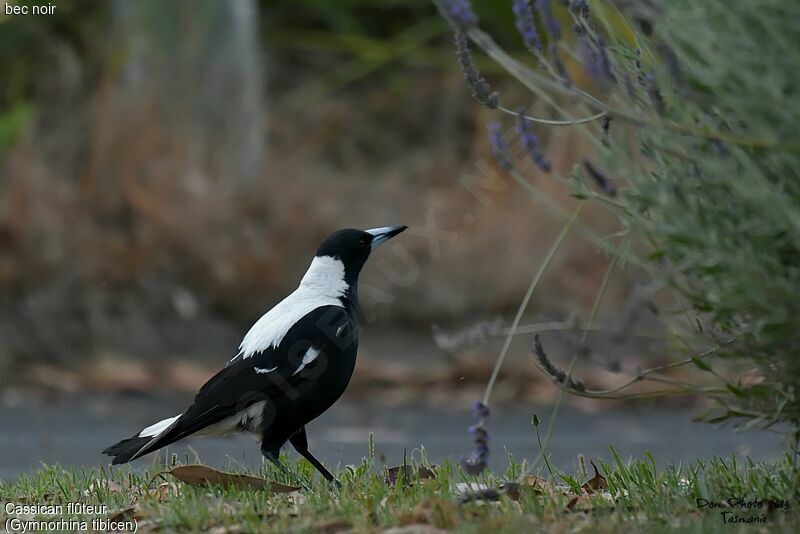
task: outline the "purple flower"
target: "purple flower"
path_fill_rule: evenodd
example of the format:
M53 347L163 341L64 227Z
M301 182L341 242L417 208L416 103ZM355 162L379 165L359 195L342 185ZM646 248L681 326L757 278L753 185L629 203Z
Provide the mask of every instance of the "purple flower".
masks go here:
M489 408L483 402L479 401L475 401L472 405L472 409L473 417L478 418L487 418L490 414Z
M603 172L598 169L587 159L584 162L584 166L588 174L603 192L612 197L616 196L617 191L616 186L612 180L606 176Z
M502 126L500 122L492 122L487 125L488 131L493 154L499 165L505 170L510 171L513 167L508 146L505 140L502 130Z
M538 12L553 40L557 41L561 39L562 35L560 25L554 15L551 8L550 1L548 0L535 0L534 7Z
M610 142L609 138L610 134L610 129L612 118L610 115L606 115L603 119L602 124L602 142L604 146L609 146Z
M464 33L457 31L455 34L455 43L458 60L472 94L482 105L493 109L498 107L498 97L497 93L492 91L491 87L487 81L482 77L477 68L472 57L467 38Z
M460 463L462 467L467 474L474 475L480 474L487 466L489 451L488 443L489 439L489 435L484 424L484 419L489 417L489 408L483 402L477 401L472 404L473 417L479 420L476 424L468 428L469 433L472 434L474 447L470 458L462 458Z
M574 0L570 2L569 9L579 17L584 19L588 19L589 15L589 6L587 0Z
M478 21L477 17L472 9L471 4L469 0L437 0L437 4L442 14L459 28L464 29L468 29L476 26Z
M533 132L524 114L524 109L518 110L517 132L520 137L520 142L536 165L544 172L551 172L551 166L542 153L540 149L540 143L539 139Z
M532 11L530 6L526 0L513 0L512 10L515 16L515 22L517 30L521 35L526 46L529 50L542 52L543 48L542 43L536 27Z
M610 59L607 53L602 37L597 36L594 40L585 35L580 40L580 55L586 72L603 87L607 88L610 82L614 80Z

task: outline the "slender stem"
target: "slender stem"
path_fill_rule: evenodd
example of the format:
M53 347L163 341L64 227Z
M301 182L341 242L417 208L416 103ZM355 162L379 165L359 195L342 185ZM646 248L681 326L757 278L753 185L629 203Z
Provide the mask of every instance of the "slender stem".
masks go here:
M498 375L513 339L513 333L519 324L530 299L540 280L544 272L549 265L569 230L584 206L584 202L581 202L575 210L569 220L562 229L546 256L533 277L516 313L509 332L494 367L490 378L484 393L482 402L488 406L492 390Z
M709 392L725 392L725 388L698 388L689 384L681 383L682 388L675 390L665 390L636 394L615 395L618 393L638 382L647 379L650 375L666 369L687 365L693 362L692 357L687 359L667 364L657 366L643 370L629 380L616 387L605 390L590 390L578 391L568 387L561 381L554 380L555 384L564 391L568 391L574 395L590 398L617 399L629 399L680 393L685 394L691 389ZM696 356L695 358L702 359L715 353L720 347L713 347ZM655 381L665 381L663 379Z
M531 334L536 333L581 330L596 332L612 332L614 329L607 326L586 324L582 325L558 321L551 321L553 322L536 323L528 325L520 325L515 331L509 328L500 331L497 335L504 336L511 332L515 335ZM635 332L628 334L632 337L636 337L652 339L667 339L667 336L656 333L640 332Z
M559 126L573 126L588 123L599 119L605 117L608 113L601 111L593 115L581 119L567 120L555 120L538 118L527 115L523 115L524 119L531 122L548 125ZM504 113L517 117L521 114L499 105L496 109Z

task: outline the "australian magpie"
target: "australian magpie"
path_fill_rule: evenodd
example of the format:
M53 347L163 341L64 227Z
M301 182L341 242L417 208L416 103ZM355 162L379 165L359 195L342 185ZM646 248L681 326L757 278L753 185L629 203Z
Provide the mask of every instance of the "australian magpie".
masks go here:
M283 470L278 458L280 450L287 440L330 482L335 478L308 450L305 426L332 406L344 392L354 370L358 345L357 294L358 275L369 255L376 247L405 230L407 226L388 226L365 231L350 229L338 230L323 241L296 290L261 317L245 335L236 353L226 366L203 385L186 412L148 426L132 437L109 447L102 452L113 457L112 464L126 463L191 435L225 435L237 432L253 433L261 442L262 455Z

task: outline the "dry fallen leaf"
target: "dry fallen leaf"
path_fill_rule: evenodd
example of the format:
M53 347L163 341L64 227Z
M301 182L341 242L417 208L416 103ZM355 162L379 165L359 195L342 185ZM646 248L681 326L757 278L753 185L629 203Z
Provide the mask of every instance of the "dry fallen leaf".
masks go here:
M543 478L536 476L532 475L528 475L521 481L524 486L536 488L541 491L549 487L549 481Z
M395 485L403 472L404 475L403 479L406 485L416 482L417 478L411 465L401 465L392 467L386 468L384 475L384 480L387 485ZM424 466L419 466L418 470L419 480L423 481L435 478L436 465L434 465L429 468Z
M136 506L132 506L121 510L109 516L108 519L109 522L118 522L127 521L140 518L139 513Z
M299 490L299 486L292 486L274 482L261 478L248 475L221 472L207 466L196 464L175 467L160 474L170 474L182 482L195 486L209 484L270 491L276 493L288 493Z
M154 489L153 489L148 492L150 496L155 496L158 502L162 502L168 498L170 491L170 483L164 482Z
M584 495L573 496L568 503L566 507L567 511L574 512L583 512L585 513L591 510L591 502L589 496L584 494Z
M518 500L521 496L522 491L532 491L537 494L541 494L550 487L550 483L546 479L532 475L529 475L518 481L508 481L501 484L500 488L513 500Z
M333 519L323 523L317 524L312 527L311 531L326 534L332 534L337 532L348 531L352 531L352 524L350 521L343 519Z
M594 477L585 483L581 486L584 491L588 494L595 493L596 490L608 490L608 485L607 480L601 475L599 473L598 469L594 463L590 462L594 469L595 473Z
M117 493L122 491L122 486L118 483L109 479L99 479L92 481L87 489L83 491L83 496L88 496L99 491L106 491L110 493Z

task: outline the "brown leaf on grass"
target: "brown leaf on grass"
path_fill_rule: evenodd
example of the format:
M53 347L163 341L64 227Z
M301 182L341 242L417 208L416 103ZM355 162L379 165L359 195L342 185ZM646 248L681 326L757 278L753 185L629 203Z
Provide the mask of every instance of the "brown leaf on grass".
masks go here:
M595 462L589 461L594 469L595 473L594 477L592 478L581 486L584 491L588 494L593 494L597 490L608 490L608 483L606 479L601 475L599 473L598 469L594 463Z
M106 491L109 493L118 493L122 491L123 486L111 479L97 479L92 481L87 489L83 491L83 495L87 496L100 491Z
M566 511L573 512L583 512L585 513L590 511L592 507L590 497L584 494L584 495L573 496L569 501L566 507Z
M537 494L541 494L545 491L550 488L550 483L546 479L532 475L529 475L518 481L509 481L501 484L501 489L513 500L518 501L523 491L532 491Z
M398 480L402 476L405 486L417 481L417 478L411 465L401 465L385 468L384 477L385 484L393 486L396 485ZM424 466L419 466L417 473L421 482L435 478L435 472L438 466L433 465L429 468Z
M158 502L162 502L166 500L169 496L170 490L170 483L165 482L160 484L155 488L148 491L148 494L155 497Z
M550 487L550 482L543 478L536 476L532 475L528 475L522 480L522 484L525 486L534 488L541 491Z
M170 474L182 482L194 486L210 484L248 489L265 490L275 493L288 493L299 490L299 487L287 485L248 475L222 472L206 466L197 464L180 466L159 474Z
M352 523L345 519L338 518L314 525L311 529L311 531L325 534L333 534L339 532L348 531L352 531Z
M113 514L109 515L107 520L110 522L118 522L129 521L135 519L139 519L143 517L140 512L136 506L130 506L132 507L125 508Z
M591 494L584 493L571 498L568 503L565 511L570 512L582 512L586 513L597 510L601 510L610 511L614 509L614 499L608 492L604 491Z

